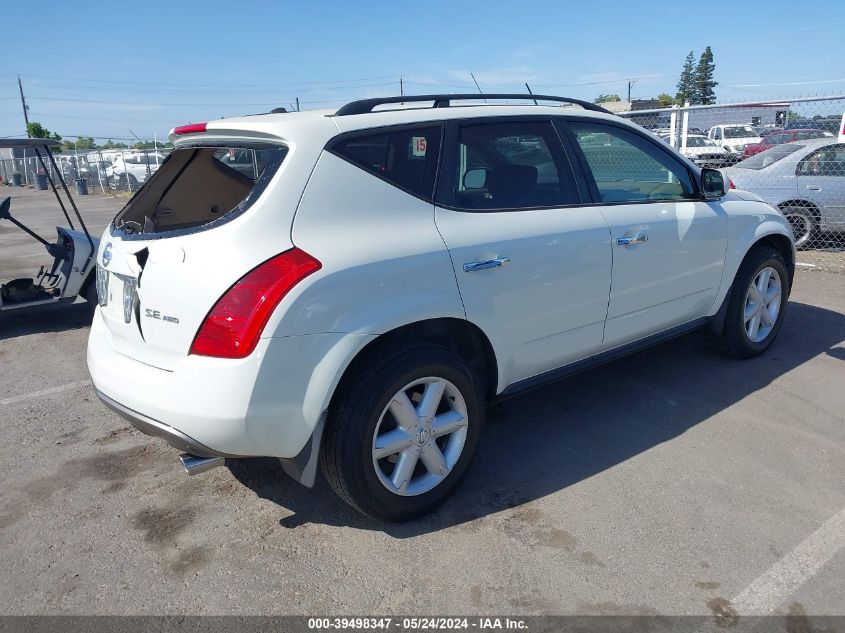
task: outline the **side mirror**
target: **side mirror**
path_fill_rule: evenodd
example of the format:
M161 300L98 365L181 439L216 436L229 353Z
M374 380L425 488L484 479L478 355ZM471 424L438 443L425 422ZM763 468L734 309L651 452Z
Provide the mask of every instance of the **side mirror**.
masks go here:
M7 197L0 201L0 219L11 219L10 212L10 206L11 198L7 196Z
M703 168L701 172L701 188L705 199L718 199L722 197L726 194L726 188L723 174L719 170L710 168Z
M476 169L471 169L466 172L463 177L463 185L465 189L481 189L485 187L487 178L487 170L483 168L474 168Z

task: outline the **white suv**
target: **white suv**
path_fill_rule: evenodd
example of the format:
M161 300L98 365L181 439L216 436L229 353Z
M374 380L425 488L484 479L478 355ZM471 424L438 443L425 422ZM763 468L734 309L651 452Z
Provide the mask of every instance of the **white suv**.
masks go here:
M165 160L165 155L158 153L148 153L139 152L135 153L118 154L115 158L113 164L106 169L106 177L117 186L129 187L134 191L152 175L156 172L160 165Z
M176 149L105 230L98 255L99 304L89 338L88 365L99 397L141 430L185 451L183 462L190 473L221 464L224 458L274 456L299 481L313 486L318 460L335 492L359 510L385 520L404 520L432 509L451 493L467 471L482 430L485 404L705 325L711 328L723 350L743 358L764 352L780 330L794 269L793 233L780 213L750 193L726 190L721 172L699 168L647 132L589 103L556 97L529 97L550 105L464 105L479 95L428 96L359 100L332 112L281 113L228 119L176 128L170 135ZM487 99L526 100L526 95L487 95ZM254 171L225 164L233 157Z

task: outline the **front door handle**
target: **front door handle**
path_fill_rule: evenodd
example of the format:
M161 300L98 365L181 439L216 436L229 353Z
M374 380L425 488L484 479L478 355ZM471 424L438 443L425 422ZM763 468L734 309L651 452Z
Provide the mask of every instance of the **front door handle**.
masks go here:
M819 186L808 185L807 188L808 189L814 191L821 191L822 188Z
M631 236L618 237L616 241L617 245L624 246L635 244L643 243L648 240L648 235L641 231Z
M464 272L475 272L485 270L492 269L509 265L512 262L510 258L505 257L503 258L497 258L488 260L465 263L463 266Z

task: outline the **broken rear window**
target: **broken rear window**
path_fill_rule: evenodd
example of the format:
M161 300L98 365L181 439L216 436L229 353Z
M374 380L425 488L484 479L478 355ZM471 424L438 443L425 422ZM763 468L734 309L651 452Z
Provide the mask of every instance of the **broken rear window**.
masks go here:
M246 147L242 146L217 147L188 147L174 150L114 220L114 227L127 237L144 235L148 237L172 231L184 231L211 224L225 217L232 217L252 204L278 169L287 153L287 148L279 146Z

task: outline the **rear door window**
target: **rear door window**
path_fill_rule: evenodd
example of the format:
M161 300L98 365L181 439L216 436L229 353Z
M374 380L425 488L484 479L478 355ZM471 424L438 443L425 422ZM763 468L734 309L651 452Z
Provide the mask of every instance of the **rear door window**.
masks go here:
M356 134L351 138L342 138L330 147L330 151L353 164L401 189L428 201L432 201L438 162L442 129L440 125L426 127L390 129L361 135Z
M845 144L833 144L820 149L814 152L802 159L797 168L797 174L801 176L819 176L840 177L845 176Z
M580 199L569 164L566 160L554 127L547 121L526 121L494 123L468 124L459 127L457 148L449 150L458 154L450 157L456 166L450 201L445 202L454 208L471 210L514 209L553 207L580 203Z

